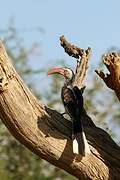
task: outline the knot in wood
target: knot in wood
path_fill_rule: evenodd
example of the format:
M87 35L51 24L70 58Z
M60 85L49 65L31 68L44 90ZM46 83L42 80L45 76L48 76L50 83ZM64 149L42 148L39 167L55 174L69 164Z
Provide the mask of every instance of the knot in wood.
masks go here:
M6 77L7 76L2 76L4 77L0 77L0 93L8 89L8 81Z

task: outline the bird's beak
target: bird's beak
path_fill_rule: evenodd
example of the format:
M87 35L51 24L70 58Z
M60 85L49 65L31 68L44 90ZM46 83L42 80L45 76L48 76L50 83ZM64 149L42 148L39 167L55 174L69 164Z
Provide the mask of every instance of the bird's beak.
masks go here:
M64 75L64 69L62 68L56 67L51 69L50 69L47 74L49 75L54 74L59 74Z

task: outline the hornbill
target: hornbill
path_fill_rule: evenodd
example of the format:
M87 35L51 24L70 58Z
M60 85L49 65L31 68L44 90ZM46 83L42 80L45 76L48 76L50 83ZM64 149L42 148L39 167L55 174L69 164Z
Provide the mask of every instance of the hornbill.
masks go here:
M65 82L63 87L62 88L61 94L62 102L63 102L66 113L69 115L72 121L72 131L73 149L73 153L80 154L83 156L90 153L89 145L88 144L83 130L82 121L81 117L83 109L83 98L82 93L78 88L77 86L73 86L72 84L75 76L73 71L71 69L62 67L64 68L55 67L57 68L52 68L52 69L48 71L48 75L55 74L57 73L63 75L65 79Z

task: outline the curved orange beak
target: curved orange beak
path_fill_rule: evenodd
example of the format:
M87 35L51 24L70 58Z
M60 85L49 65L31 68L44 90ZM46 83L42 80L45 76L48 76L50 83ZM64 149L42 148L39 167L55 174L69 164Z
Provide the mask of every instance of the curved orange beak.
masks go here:
M51 69L50 69L47 74L48 75L55 74L59 73L57 74L60 74L64 76L64 69L62 68L56 67Z

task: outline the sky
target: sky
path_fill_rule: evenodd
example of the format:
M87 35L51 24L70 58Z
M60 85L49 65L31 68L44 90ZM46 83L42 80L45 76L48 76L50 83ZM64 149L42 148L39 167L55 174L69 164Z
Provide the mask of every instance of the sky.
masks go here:
M62 47L60 46L59 39L61 35L64 35L68 41L82 48L92 47L91 67L93 68L93 72L97 68L98 64L101 60L102 54L106 52L109 48L114 46L120 48L120 0L99 0L101 1L93 0L31 0L22 0L18 1L14 0L5 0L1 1L0 12L0 30L5 30L11 17L14 17L15 25L17 29L34 29L39 27L43 29L43 33L35 30L27 32L20 31L20 35L24 38L25 45L29 47L33 42L38 42L41 46L40 55L34 63L34 66L38 66L40 67L42 63L47 63L46 65L50 67L56 59L65 59L67 63L70 62L70 66L72 66L73 62L69 56L65 54ZM2 40L2 34L1 32L0 37Z
M62 48L59 43L59 36L64 35L70 42L75 44L82 48L91 47L93 52L92 57L91 63L93 68L97 68L97 63L100 62L102 54L108 50L111 46L115 46L120 47L120 41L119 37L120 31L120 25L119 21L120 13L119 6L120 8L120 0L103 0L99 1L93 0L89 1L85 0L73 0L75 1L67 0L23 0L19 1L13 0L5 0L1 2L0 15L0 29L4 29L7 27L9 19L14 16L15 20L15 24L16 28L21 29L27 28L29 29L39 27L43 28L45 31L45 33L41 33L37 31L27 32L22 32L20 35L24 37L25 43L29 46L33 42L37 42L41 44L41 60L47 62L51 62L55 59L65 59L68 61L69 58L67 54L65 54ZM2 34L1 37L2 40Z

